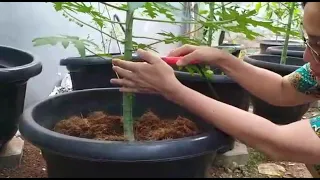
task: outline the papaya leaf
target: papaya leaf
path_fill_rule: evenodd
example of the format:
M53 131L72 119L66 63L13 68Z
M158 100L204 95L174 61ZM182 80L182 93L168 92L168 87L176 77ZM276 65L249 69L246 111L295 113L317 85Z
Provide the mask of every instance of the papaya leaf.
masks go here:
M86 39L80 39L79 37L73 36L61 35L63 36L58 36L42 37L33 39L34 46L52 45L53 46L57 45L60 42L65 49L69 47L69 44L73 44L74 46L78 51L81 57L83 57L85 56L86 48L88 48L92 46L96 48L99 48L98 45L93 42Z

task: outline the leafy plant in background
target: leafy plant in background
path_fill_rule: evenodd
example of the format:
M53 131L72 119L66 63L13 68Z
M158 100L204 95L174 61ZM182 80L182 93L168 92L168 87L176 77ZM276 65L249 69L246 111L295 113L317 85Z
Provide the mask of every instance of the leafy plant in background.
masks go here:
M290 7L292 2L253 2L250 6L254 6L257 11L260 11L265 12L263 19L270 19L273 23L273 25L287 29L287 22L291 13ZM301 39L299 31L300 25L302 21L302 11L301 7L298 2L294 2L294 7L292 15L290 33L288 34L292 36ZM282 32L276 33L277 37L280 36L286 36L287 32L285 31L286 32Z
M218 40L218 45L222 44L224 40L225 32L232 33L244 34L247 39L253 40L258 37L262 37L263 35L253 30L253 27L261 27L265 29L269 30L276 34L282 34L287 32L287 26L268 20L266 20L270 17L257 18L258 14L264 9L260 7L266 6L260 2L255 5L255 7L252 3L250 7L244 8L235 3L227 2L195 2L198 8L194 8L192 12L196 18L192 19L198 22L193 29L204 32L200 35L196 36L190 36L185 38L184 41L181 41L183 44L187 42L194 45L198 45L213 46L213 40ZM295 19L299 19L300 11L296 6L294 11L295 15ZM189 71L199 71L196 66L189 66L185 68ZM222 22L227 22L216 26L210 26L211 23L217 21ZM280 17L283 19L289 10L284 8L281 12L284 17ZM289 30L289 34L295 36L300 34L296 31ZM173 39L177 39L172 33L162 34L162 35L169 36ZM220 31L218 38L213 35ZM229 51L233 51L233 49L228 49ZM280 3L276 3L277 5Z
M298 3L294 2L290 2L288 9L289 8L288 22L287 25L287 29L285 39L284 47L281 55L281 59L280 63L282 64L286 64L287 54L289 39L292 23L292 21L294 17L295 10L298 6L299 7ZM300 22L299 25L300 27Z
M289 38L290 36L295 37L299 39L301 39L300 28L302 20L302 10L301 5L297 2L254 2L257 10L263 9L266 10L265 18L268 18L273 20L275 25L282 27L286 29L285 33L280 34L282 33L277 34L277 38L279 35L285 37L284 47L281 55L281 59L280 63L282 64L286 64L287 53L288 47ZM282 22L286 20L288 21L286 22Z
M97 3L98 7L94 7L92 3L74 2L54 2L53 4L56 11L61 13L67 18L81 27L85 26L98 31L101 35L101 45L96 44L89 36L83 39L75 36L65 35L35 38L33 41L35 46L48 45L56 45L60 43L67 49L71 43L77 49L81 57L85 57L88 51L98 56L109 56L110 42L114 40L119 43L120 50L120 44L124 45L124 60L131 60L132 56L132 52L136 51L138 48L156 50L153 46L162 42L166 44L176 43L212 46L213 32L220 30L245 34L248 39L253 39L258 36L262 35L249 29L250 26L256 27L258 26L266 28L275 33L286 32L287 28L274 26L272 21L265 21L255 20L254 16L259 12L255 9L249 10L241 8L237 5L230 3L225 4L216 2L199 2L209 7L209 11L203 10L199 11L197 19L186 19L186 17L181 21L176 21L176 17L181 15L182 9L173 6L168 3L160 2L137 2L119 3L116 5L105 2L101 2ZM174 24L197 24L201 27L181 35L176 35L171 32L159 32L163 39L135 36L132 31L134 21L150 21ZM132 106L132 93L123 93L123 107L124 129L125 135L129 141L134 141L133 129ZM110 11L114 10L126 13L126 22L119 22L112 19ZM195 37L191 38L189 35L207 28L207 32L203 38ZM75 16L79 14L89 16L93 22L85 22ZM144 39L154 40L155 42L148 44L139 43L134 39ZM206 66L203 70L205 77L211 77L212 72ZM197 67L187 66L189 72L199 71ZM125 33L118 32L119 25L125 26ZM141 14L143 18L135 16L137 9L142 10ZM167 20L161 20L157 19L160 15L164 15Z

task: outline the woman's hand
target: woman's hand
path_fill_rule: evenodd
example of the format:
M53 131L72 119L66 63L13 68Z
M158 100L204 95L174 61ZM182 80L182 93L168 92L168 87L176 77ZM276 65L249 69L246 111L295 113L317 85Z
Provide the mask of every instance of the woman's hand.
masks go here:
M175 89L180 85L180 83L175 76L174 71L171 67L164 62L161 58L154 55L149 52L142 50L138 50L137 52L140 58L147 62L136 62L126 61L118 59L114 59L113 62L114 65L113 70L118 73L121 79L111 79L111 84L117 84L121 86L120 91L124 92L147 93L158 93L165 96L174 93Z
M222 50L216 48L205 46L183 45L183 46L174 50L170 52L168 56L178 57L179 56L184 56L182 59L177 62L178 67L179 66L183 66L187 65L192 61L197 61L201 63L202 64L207 64L216 65L223 59L230 55Z

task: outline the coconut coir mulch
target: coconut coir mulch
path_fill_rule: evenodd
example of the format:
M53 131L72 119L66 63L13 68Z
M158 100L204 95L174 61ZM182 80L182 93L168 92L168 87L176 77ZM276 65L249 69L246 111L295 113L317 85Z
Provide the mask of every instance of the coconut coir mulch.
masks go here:
M91 113L86 117L78 116L73 116L67 119L58 122L54 128L54 131L64 134L72 136L90 139L102 140L117 141L125 141L122 118L123 117L119 116L109 115L105 113L100 111L95 112ZM186 118L178 116L176 119L171 119L161 120L160 118L150 111L148 111L141 116L137 121L134 121L134 131L135 137L137 141L152 141L170 139L174 139L196 135L201 132L194 122Z

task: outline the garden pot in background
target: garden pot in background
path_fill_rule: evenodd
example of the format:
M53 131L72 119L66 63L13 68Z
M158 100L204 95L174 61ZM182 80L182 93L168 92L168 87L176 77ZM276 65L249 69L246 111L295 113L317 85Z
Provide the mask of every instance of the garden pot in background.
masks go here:
M291 123L300 120L307 111L309 109L310 103L296 106L288 107L284 107L274 106L252 95L251 96L251 100L253 107L253 113L263 117L277 124L282 124L282 125ZM276 55L262 54L257 55L252 55L244 57L244 61L261 68L267 69L283 76L287 75L294 71L306 63L300 58L294 57L287 57L286 65L280 64L281 56Z
M64 119L73 115L82 115L85 117L88 112L99 111L104 111L113 115L122 115L122 94L118 88L102 88L69 92L49 98L27 109L21 117L19 128L23 137L42 150L42 154L47 164L48 177L60 177L67 178L72 177L109 178L114 177L141 178L145 177L154 178L164 178L185 177L187 178L206 177L206 172L211 166L212 160L218 150L229 144L234 139L217 129L207 123L199 117L192 114L188 111L158 95L138 94L135 95L133 105L133 116L136 117L140 116L148 110L152 111L161 118L175 118L178 116L186 117L195 122L200 128L204 130L202 134L172 140L124 142L120 141L103 141L80 138L65 135L52 131L52 129L56 123Z
M72 57L60 60L60 65L66 66L70 74L72 85L73 90L79 90L95 88L102 88L115 87L110 83L110 79L117 78L116 74L112 69L112 63L110 58L106 57L104 59L98 56L87 56L83 58L81 57ZM116 56L120 55L120 53L111 53L111 55Z
M272 46L283 46L285 41L283 40L262 40L260 43L260 54L265 54L267 49L268 48ZM295 45L302 45L302 43L298 41L289 41L288 45L290 46Z
M24 51L14 48L10 47L0 46L0 112L1 116L0 121L0 149L2 149L12 138L16 133L18 129L18 118L23 111L24 107L26 88L28 79L37 75L42 72L42 67L41 63L35 60L34 56Z
M301 46L296 45L296 46L291 45L293 46L288 46L287 55L288 56L294 57L303 58L304 53L305 49L305 46L299 45ZM272 47L268 47L266 51L266 54L278 55L281 56L283 49L284 46L270 46Z

